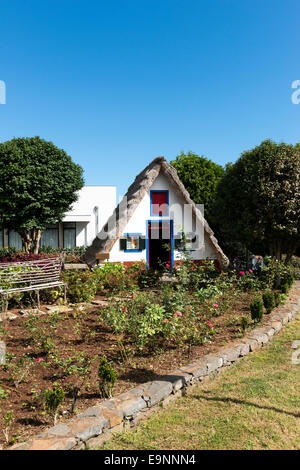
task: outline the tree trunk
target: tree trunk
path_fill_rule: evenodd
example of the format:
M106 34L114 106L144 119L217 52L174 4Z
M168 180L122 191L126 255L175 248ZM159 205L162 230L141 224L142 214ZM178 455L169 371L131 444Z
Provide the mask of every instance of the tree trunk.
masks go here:
M21 237L22 241L22 244L24 249L26 253L29 253L30 251L32 240L27 231L25 229L18 232Z
M30 253L31 246L33 243L34 249L34 254L38 254L39 250L39 242L41 237L41 233L42 233L40 229L32 228L30 231L25 229L21 230L18 232L21 237L22 241L23 247L26 253Z
M35 229L34 232L32 239L34 246L34 254L38 254L39 250L39 243L41 236L41 230L39 229Z
M281 240L277 240L276 243L276 250L275 255L276 259L280 261L281 259Z
M289 244L289 248L287 250L285 261L285 265L287 265L290 261L297 248L297 243L296 241L294 242Z

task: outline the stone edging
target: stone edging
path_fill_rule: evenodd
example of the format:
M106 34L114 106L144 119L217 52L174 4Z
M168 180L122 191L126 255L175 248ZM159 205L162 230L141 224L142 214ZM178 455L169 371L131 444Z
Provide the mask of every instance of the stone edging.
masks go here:
M130 390L114 398L107 400L96 406L89 408L75 418L55 426L23 443L16 444L9 450L58 450L83 449L87 447L97 447L110 438L113 432L119 432L126 428L135 426L139 421L146 418L160 406L187 393L188 387L198 382L208 380L244 356L266 344L285 324L293 319L300 308L300 281L295 281L285 304L276 308L264 325L254 328L250 333L222 348L216 354L208 354L191 364L182 367L154 381L145 383Z

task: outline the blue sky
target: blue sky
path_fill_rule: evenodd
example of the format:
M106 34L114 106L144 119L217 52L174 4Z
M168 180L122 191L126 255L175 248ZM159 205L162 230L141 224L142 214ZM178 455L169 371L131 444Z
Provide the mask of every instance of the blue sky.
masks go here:
M120 195L124 193L136 174L156 156L163 155L170 161L182 150L191 150L223 165L238 158L241 152L254 146L266 138L293 143L300 142L300 105L291 104L292 82L300 79L300 65L299 0L64 0L9 0L1 2L0 53L0 79L5 81L7 89L7 103L0 106L0 142L14 137L38 135L64 149L84 168L86 184L116 184Z

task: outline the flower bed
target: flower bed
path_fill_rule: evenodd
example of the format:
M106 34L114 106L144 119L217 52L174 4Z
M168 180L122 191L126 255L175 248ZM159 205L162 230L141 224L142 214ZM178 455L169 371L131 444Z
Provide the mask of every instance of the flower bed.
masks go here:
M120 393L135 385L157 378L210 352L214 352L219 346L227 344L232 339L241 337L256 324L257 320L250 317L250 305L261 293L262 289L270 291L274 286L279 294L278 301L284 301L286 294L282 293L283 286L292 282L291 274L282 267L272 266L261 273L241 272L217 273L210 262L198 267L188 262L180 266L176 274L176 282L171 285L161 285L156 274L144 270L141 266L128 268L110 265L104 270L85 273L67 274L73 300L81 300L84 294L89 301L98 291L99 305L72 305L69 312L54 311L45 315L30 315L24 318L20 316L1 328L1 335L7 346L7 364L0 367L0 421L7 434L1 436L3 446L14 443L40 431L53 422L53 416L63 421L72 415L72 408L78 411L97 403L102 399L100 392L105 389L103 380L109 382L109 377L117 377L114 393ZM107 359L107 366L103 368L103 357ZM105 388L111 393L112 385Z

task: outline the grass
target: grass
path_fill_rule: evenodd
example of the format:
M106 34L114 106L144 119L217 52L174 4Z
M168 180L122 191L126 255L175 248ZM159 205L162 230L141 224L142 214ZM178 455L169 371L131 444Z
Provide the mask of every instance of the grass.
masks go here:
M200 449L249 450L254 449L291 450L300 449L300 364L292 364L291 359L292 354L291 343L300 337L300 314L297 319L286 326L264 349L252 354L240 361L214 380L205 384L199 385L193 389L191 394L177 400L154 415L135 430L121 433L105 443L101 449L118 450L144 449L151 450L191 450Z

